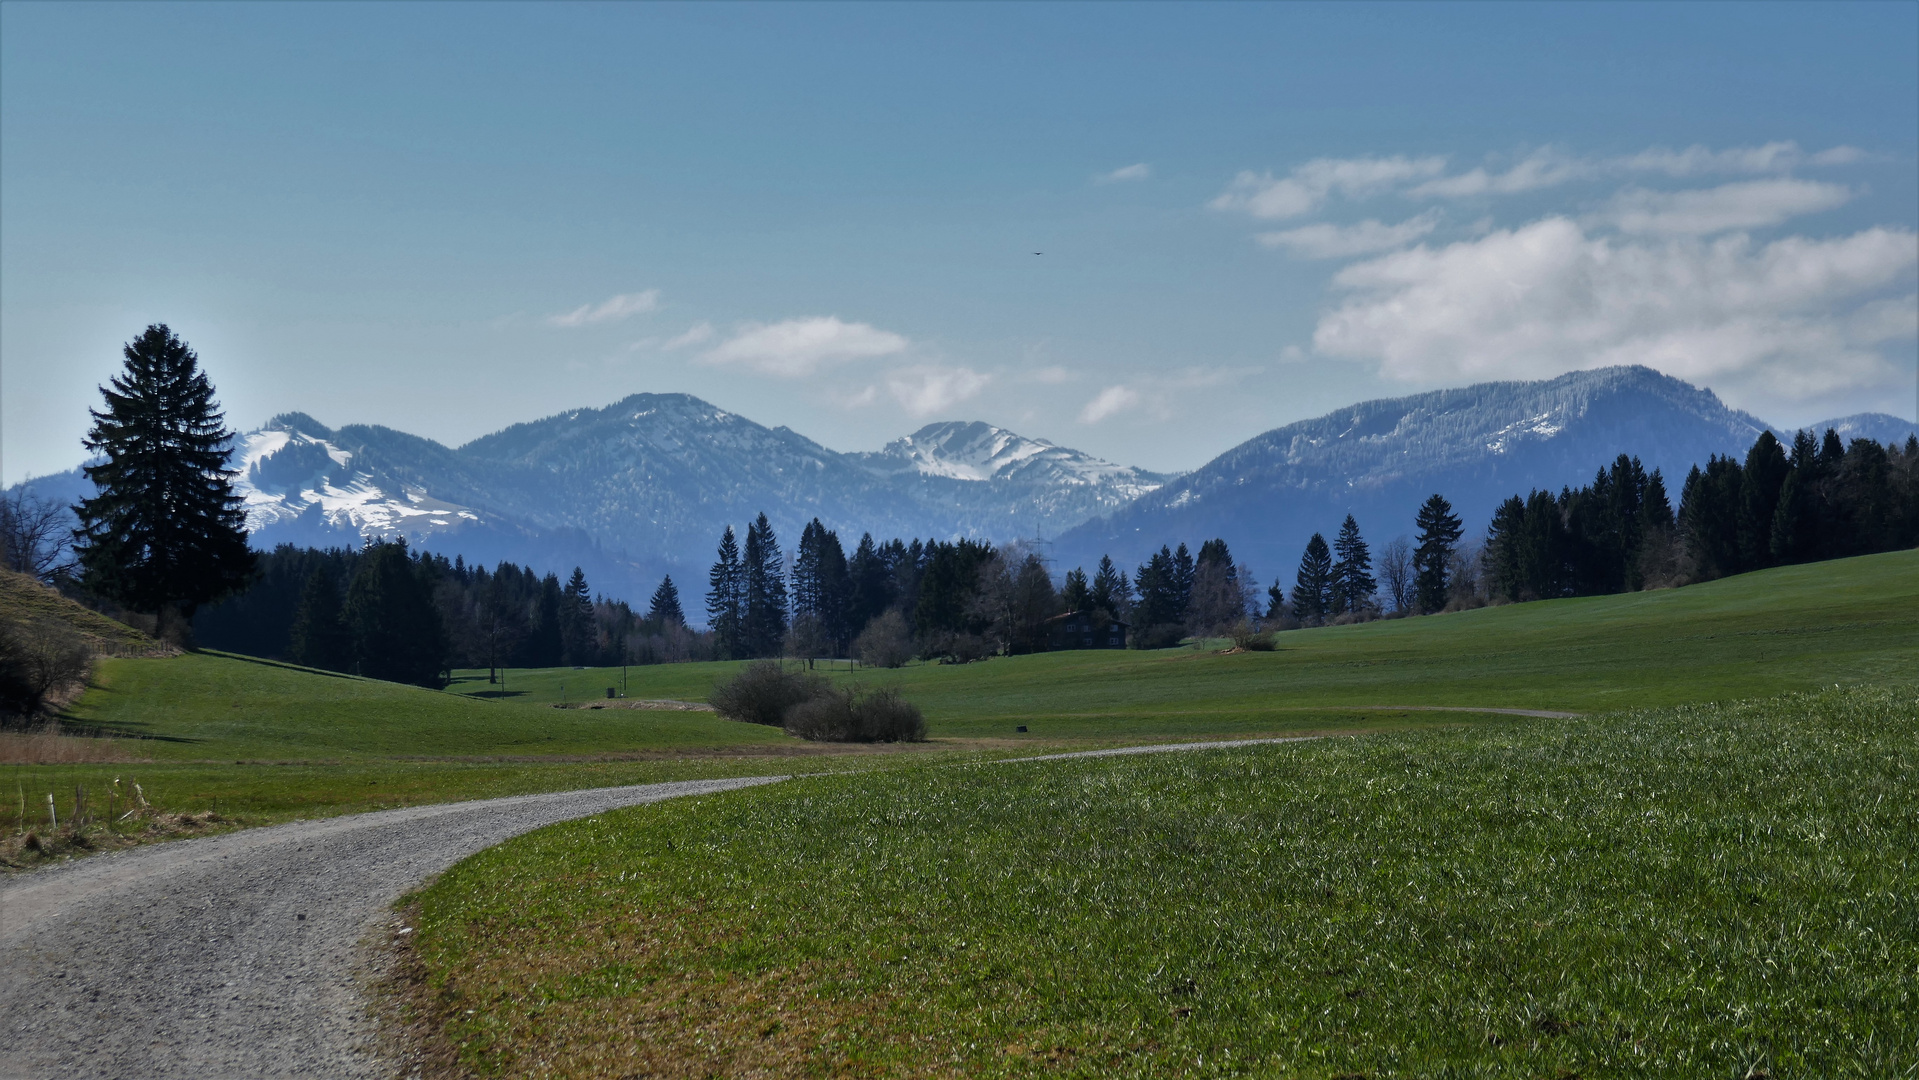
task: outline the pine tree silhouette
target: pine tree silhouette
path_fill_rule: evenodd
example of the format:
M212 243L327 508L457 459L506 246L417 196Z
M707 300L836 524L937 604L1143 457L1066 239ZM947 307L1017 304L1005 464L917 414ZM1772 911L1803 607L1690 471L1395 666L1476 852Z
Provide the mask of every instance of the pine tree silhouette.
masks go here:
M155 324L123 349L126 369L101 390L106 409L92 412L93 425L83 444L106 459L84 470L99 492L76 505L78 556L86 586L135 610L154 613L164 622L173 611L189 623L197 607L243 588L255 569L255 557L247 545L242 501L233 493L227 459L232 435L194 352L163 324Z

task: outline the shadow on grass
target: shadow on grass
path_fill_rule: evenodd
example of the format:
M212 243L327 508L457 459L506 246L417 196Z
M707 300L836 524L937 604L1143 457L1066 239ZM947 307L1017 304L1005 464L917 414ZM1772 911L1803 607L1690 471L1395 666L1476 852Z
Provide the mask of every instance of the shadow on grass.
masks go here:
M348 674L304 666L282 661L217 650L196 650L201 654L274 668L354 681L379 681Z

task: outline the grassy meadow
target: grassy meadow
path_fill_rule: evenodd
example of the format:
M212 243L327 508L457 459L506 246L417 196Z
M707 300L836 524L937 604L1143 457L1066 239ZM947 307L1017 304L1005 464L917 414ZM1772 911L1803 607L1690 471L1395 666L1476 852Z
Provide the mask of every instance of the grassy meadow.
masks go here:
M1919 1065L1919 697L1909 688L1848 688L1745 703L1636 710L1602 716L1138 757L972 765L826 777L622 811L544 829L467 859L414 898L412 942L428 987L418 1003L461 1068L483 1076L821 1075L1439 1077L1892 1077Z
M1919 684L1919 550L1769 570L1678 589L1494 607L1448 615L1285 632L1275 652L1223 653L1224 642L1160 651L1076 651L997 659L964 667L917 663L900 670L847 673L844 662L819 667L837 677L895 686L924 710L934 737L1011 737L1024 724L1031 738L1157 738L1265 733L1362 725L1374 714L1357 707L1405 705L1515 708L1579 712L1745 698L1835 684ZM700 700L737 664L681 664L628 669L624 674L630 697ZM622 669L513 671L508 678L508 700L552 702L622 686ZM450 690L490 694L483 672L466 674Z
M619 669L510 671L503 687L466 671L443 693L216 653L100 661L91 688L65 712L69 728L135 737L88 740L81 755L118 760L22 764L0 744L0 831L43 824L46 792L66 808L76 784L103 806L113 777L139 781L156 802L178 812L214 810L238 825L462 798L654 780L891 766L928 756L947 759L1173 739L1510 725L1509 716L1382 709L1378 706L1503 707L1595 712L1622 707L1733 699L1838 684L1912 685L1919 651L1919 551L1772 570L1678 590L1556 601L1282 634L1274 653L1226 653L1222 643L1153 652L1071 652L882 671L821 665L836 678L897 686L926 711L932 743L905 755L824 751L770 729L721 721L709 713L550 706L605 703L606 687L624 687L629 697L699 701L738 664L687 664Z

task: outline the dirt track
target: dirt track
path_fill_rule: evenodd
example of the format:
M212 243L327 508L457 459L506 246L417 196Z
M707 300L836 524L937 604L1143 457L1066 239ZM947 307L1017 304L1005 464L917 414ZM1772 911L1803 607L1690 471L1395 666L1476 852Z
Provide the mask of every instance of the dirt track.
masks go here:
M361 942L386 918L395 898L463 857L535 828L616 808L785 780L784 775L608 788L409 808L282 825L108 853L0 883L0 1077L390 1077L397 1069L379 1053L359 963ZM1307 741L1314 735L1138 746L1005 759L1006 764Z
M356 963L360 943L403 892L463 857L533 828L624 806L783 780L781 776L620 787L411 808L288 824L101 855L0 882L0 1077L387 1077L394 1071L379 1057Z

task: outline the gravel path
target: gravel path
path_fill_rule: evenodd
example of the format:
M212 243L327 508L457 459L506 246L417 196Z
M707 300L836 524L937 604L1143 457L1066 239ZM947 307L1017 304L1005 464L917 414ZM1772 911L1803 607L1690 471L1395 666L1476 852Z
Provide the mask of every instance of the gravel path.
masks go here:
M107 853L0 882L0 1078L107 1077L389 1077L394 1069L379 1053L359 971L360 947L401 894L462 858L537 827L621 807L786 780L770 776L608 788L409 808L282 825ZM1158 753L1307 741L1316 735L1151 745L1002 759L1002 763Z
M784 780L782 776L632 786L410 808L302 822L108 853L0 882L0 1077L386 1077L394 1070L379 1057L356 964L360 944L406 890L468 855L540 826L631 805Z

